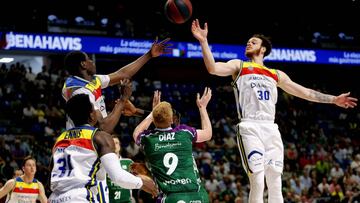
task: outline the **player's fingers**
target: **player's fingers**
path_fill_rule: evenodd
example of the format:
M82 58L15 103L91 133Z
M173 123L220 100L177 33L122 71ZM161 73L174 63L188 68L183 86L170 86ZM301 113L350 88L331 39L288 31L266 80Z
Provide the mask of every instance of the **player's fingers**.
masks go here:
M349 100L355 102L359 100L357 98L349 97L348 98Z
M164 39L164 40L160 42L160 44L164 44L169 41L170 41L171 38L168 38Z
M358 105L356 104L358 103L353 102L349 102L348 105L349 107L353 108Z
M153 43L154 44L156 44L158 41L158 37L157 35Z
M196 19L196 27L200 27L199 21L200 20Z
M206 96L208 92L208 87L205 87L203 94L203 96Z

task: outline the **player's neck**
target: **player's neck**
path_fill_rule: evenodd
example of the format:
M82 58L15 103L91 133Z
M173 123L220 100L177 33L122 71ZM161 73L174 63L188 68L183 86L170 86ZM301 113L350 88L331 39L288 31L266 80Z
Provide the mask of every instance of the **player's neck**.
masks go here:
M33 181L34 177L33 175L24 175L20 176L22 180L26 183L31 183Z
M262 66L264 66L263 59L263 57L259 56L253 56L251 59L251 61L258 64Z
M92 75L87 74L83 74L83 78L88 81L91 81L92 79Z

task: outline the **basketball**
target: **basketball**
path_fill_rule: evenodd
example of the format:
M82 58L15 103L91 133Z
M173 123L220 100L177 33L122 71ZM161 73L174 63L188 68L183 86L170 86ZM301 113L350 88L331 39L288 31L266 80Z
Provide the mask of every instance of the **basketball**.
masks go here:
M184 23L188 20L189 20L192 15L192 5L190 1L191 0L167 0L166 4L165 2L164 12L169 21L176 24L180 24Z

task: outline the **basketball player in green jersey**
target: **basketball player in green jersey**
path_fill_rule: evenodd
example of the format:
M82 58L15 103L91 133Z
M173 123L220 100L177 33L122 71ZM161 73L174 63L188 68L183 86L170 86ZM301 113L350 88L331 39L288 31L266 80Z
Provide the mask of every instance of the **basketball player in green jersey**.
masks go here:
M133 137L137 144L142 145L149 168L159 188L161 194L158 197L158 202L167 203L209 203L208 194L202 190L202 186L199 174L192 152L193 143L198 142L202 142L210 140L212 136L212 129L210 120L206 108L208 103L211 98L211 89L206 87L201 98L198 93L196 101L200 113L202 129L198 129L185 125L179 125L173 128L170 126L173 122L173 111L170 103L166 102L161 102L156 105L153 110L136 128L133 134ZM156 128L153 130L146 130L153 121ZM159 93L155 91L154 101ZM159 95L158 102L160 101Z
M109 190L109 202L112 203L130 203L134 202L133 199L132 194L132 190L128 189L125 189L113 183L109 177L107 177L107 183ZM129 167L131 163L133 163L134 162L130 159L121 157L121 144L119 138L115 135L113 135L113 139L115 144L115 152L119 159L122 169L129 172Z

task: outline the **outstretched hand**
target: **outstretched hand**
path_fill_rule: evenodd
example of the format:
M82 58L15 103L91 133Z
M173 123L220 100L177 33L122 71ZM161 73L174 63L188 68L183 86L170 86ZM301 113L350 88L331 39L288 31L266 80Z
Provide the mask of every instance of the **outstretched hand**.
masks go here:
M149 177L144 175L136 175L142 179L143 185L141 188L143 190L148 193L152 195L153 198L156 197L159 192L155 183L152 179L152 178Z
M356 98L350 97L350 92L346 93L344 93L340 95L335 97L334 102L337 106L342 107L347 109L348 108L353 108L358 105L357 104L358 99Z
M128 79L124 79L122 80L121 80L119 85L118 86L119 91L121 99L126 100L127 100L131 97L132 91L132 84L130 80Z
M158 38L157 36L150 50L151 57L157 57L163 54L170 54L172 49L170 48L168 48L172 46L172 44L171 44L166 43L170 40L170 38L166 38L166 39L158 43Z
M204 29L201 28L200 24L198 19L194 19L196 20L193 20L192 24L191 29L193 35L199 42L203 42L207 40L208 28L208 26L206 22L204 25Z
M200 95L201 94L197 93L197 98L196 102L199 109L202 108L206 108L208 104L208 103L210 100L212 95L211 90L209 87L206 87L204 90L204 92L202 96L201 97L200 99Z
M152 105L152 109L154 109L156 105L158 105L160 103L161 99L161 92L159 90L155 90L157 91L154 91L154 93Z

